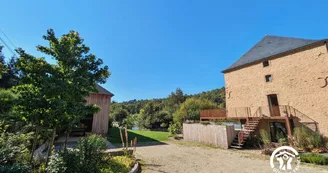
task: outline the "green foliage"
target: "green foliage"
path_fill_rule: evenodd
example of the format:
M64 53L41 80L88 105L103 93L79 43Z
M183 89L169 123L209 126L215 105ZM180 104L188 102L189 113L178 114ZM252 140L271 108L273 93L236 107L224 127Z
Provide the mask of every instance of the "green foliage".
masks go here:
M246 148L260 148L263 144L263 142L260 136L254 135L252 135L246 139L244 146Z
M182 104L181 104L179 109L174 113L173 118L174 122L182 124L185 114L187 114L187 115L186 119L191 120L199 120L200 118L200 110L208 109L212 109L217 108L217 105L214 103L208 100L198 99L193 98L189 98Z
M31 171L30 166L29 168L26 164L22 164L16 163L18 164L8 165L0 165L0 172L3 173L30 173Z
M48 172L55 173L99 173L103 167L103 152L107 147L107 140L98 135L92 135L82 138L78 142L76 150L65 150L61 151L58 155L52 156L49 163L49 167L47 168Z
M5 65L5 58L2 53L3 46L0 45L0 81L2 79L2 75L6 73L7 71L7 69Z
M102 159L102 151L103 151L108 148L107 147L107 140L104 138L98 135L90 135L90 136L83 138L80 139L77 145L77 149L78 149L80 154L79 155L82 164L80 165L81 173L86 172L91 172L95 173L99 172L100 163Z
M318 133L310 131L307 127L301 126L303 127L296 127L294 130L294 137L297 148L298 147L305 149L310 149L324 147L325 143L322 136Z
M134 165L135 164L135 160L133 158L126 156L115 156L115 157L107 159L106 164L107 166L101 170L101 173L126 173L130 171Z
M123 120L122 125L127 128L129 129L133 129L132 128L135 124L136 119L137 121L137 117L138 115L131 114L129 115L124 119Z
M278 142L281 146L288 145L288 139L286 138L282 132L278 132L276 135L276 139L278 139Z
M15 134L11 133L1 132L0 135L1 136L0 141L0 165L12 165L17 163L26 164L30 155L28 148L30 145L29 141L32 137L31 133L27 134L23 134L19 133Z
M2 117L1 116L2 115L9 112L14 105L15 102L17 98L18 97L9 90L0 89L0 117L2 119L4 118Z
M171 123L168 129L169 133L172 135L180 134L182 130L182 127L180 123Z
M57 154L50 156L50 160L47 168L47 172L50 173L65 173L67 169L66 165L69 165L64 162L64 157L60 156L62 155ZM76 165L71 165L69 166L73 166L74 169L77 165L80 165L78 164ZM67 171L67 173L72 173L68 171Z
M153 101L149 102L140 110L140 113L138 117L138 125L140 129L156 129L160 128L163 122L165 122L165 119L162 119L167 115L165 112L161 112L161 111L163 108L163 103L160 103ZM161 117L162 116L164 117Z
M328 165L328 157L323 155L317 154L301 154L300 157L302 162L315 164L320 165Z
M122 106L116 104L112 104L114 105L111 105L111 113L110 115L113 120L117 122L118 122L118 123L120 127L123 123L123 120L127 118L129 114Z
M1 52L3 47L1 45L0 47L0 88L3 88L8 89L18 84L19 77L18 73L19 73L17 68L16 67L16 63L17 59L14 57L13 57L7 62L6 63L5 58Z
M177 88L176 91L172 92L167 98L146 100L132 100L120 103L112 102L111 105L111 114L115 112L114 110L118 108L125 109L128 113L128 115L135 114L139 114L137 121L137 126L141 129L166 129L170 126L168 125L173 122L173 115L180 109L182 104L186 101L187 98L192 98L204 100L208 100L217 106L213 108L225 108L225 90L224 88L212 90L207 92L203 92L198 94L192 95L188 95L184 94L180 88Z
M51 128L60 126L67 131L80 121L80 119L99 110L96 106L86 104L85 98L92 92L96 92L96 83L104 83L109 74L107 66L102 67L103 62L94 55L88 52L90 49L84 44L82 39L77 32L71 30L68 34L64 34L61 38L57 38L53 30L51 28L43 38L49 43L49 47L43 46L37 46L38 51L47 55L55 60L55 65L50 64L43 58L38 58L26 53L22 49L18 49L19 57L16 65L21 72L22 79L19 86L15 87L15 91L19 94L19 102L16 111L21 113L22 119L35 125L39 126L43 126Z
M269 147L270 144L271 146L271 139L267 131L263 129L261 129L260 132L261 139L265 147Z

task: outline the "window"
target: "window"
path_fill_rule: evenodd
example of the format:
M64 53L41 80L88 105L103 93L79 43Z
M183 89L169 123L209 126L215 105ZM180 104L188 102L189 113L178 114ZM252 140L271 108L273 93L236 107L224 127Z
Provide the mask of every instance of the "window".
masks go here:
M263 61L263 67L268 67L269 65L269 61L267 60L265 61Z
M272 75L266 75L265 78L266 82L272 82Z

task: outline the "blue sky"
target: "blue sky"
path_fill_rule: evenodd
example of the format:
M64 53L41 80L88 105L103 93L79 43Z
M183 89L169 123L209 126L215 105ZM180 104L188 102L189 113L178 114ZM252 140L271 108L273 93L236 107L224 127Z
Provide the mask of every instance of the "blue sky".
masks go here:
M315 39L328 38L327 1L285 1L250 1L186 0L118 0L114 1L104 0L91 1L81 0L60 0L52 1L36 0L30 1L22 0L2 1L0 11L1 21L0 28L17 47L21 47L28 52L37 56L43 56L34 49L37 44L47 44L42 38L48 28L53 28L58 36L73 30L78 31L94 54L103 59L105 64L108 65L112 74L108 80L103 86L115 94L114 100L119 101L134 99L146 99L166 97L179 86L186 94L192 94L217 88L224 86L224 79L221 71L228 67L266 34ZM8 49L5 54L10 57ZM5 38L0 32L0 38Z

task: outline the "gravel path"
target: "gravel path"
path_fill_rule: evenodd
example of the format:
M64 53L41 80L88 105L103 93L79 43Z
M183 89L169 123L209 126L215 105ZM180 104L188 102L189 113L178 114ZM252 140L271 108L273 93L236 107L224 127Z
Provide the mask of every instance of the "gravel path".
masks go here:
M195 146L187 145L181 145L174 142L168 142L167 145L156 145L152 146L138 147L136 156L145 162L145 169L141 172L150 173L273 173L273 170L270 168L269 161L262 156L257 153L259 152L253 152L237 151ZM328 173L328 168L301 165L300 169L297 171L300 173Z

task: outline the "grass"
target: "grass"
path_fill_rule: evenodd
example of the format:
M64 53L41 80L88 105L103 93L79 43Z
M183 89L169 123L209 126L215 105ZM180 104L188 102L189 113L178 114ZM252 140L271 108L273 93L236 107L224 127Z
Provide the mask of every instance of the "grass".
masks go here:
M302 154L300 155L301 159L302 162L315 164L318 165L328 165L328 157L323 155L317 154L313 154L314 153L310 154Z
M156 142L167 141L169 136L169 133L167 132L147 131L137 130L128 130L128 135L129 139L128 140L130 141L137 137L137 142L139 143L152 142ZM121 140L120 135L119 128L114 127L109 129L109 133L108 138L111 143L117 147L121 147ZM124 130L122 130L122 132L124 140L125 142Z

